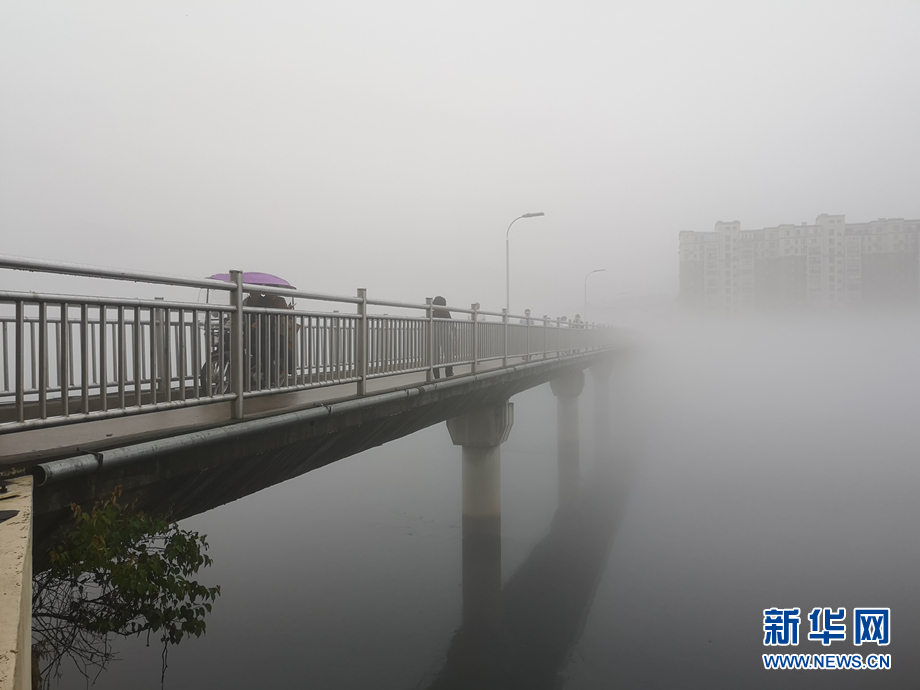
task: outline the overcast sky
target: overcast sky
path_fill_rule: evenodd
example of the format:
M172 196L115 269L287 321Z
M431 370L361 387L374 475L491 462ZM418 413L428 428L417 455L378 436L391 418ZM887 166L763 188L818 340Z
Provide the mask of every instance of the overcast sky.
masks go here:
M855 222L881 217L920 217L920 46L920 2L882 2L435 2L22 2L0 4L0 252L197 276L237 268L278 273L303 289L346 294L365 286L375 295L415 301L440 292L453 304L500 308L504 301L504 233L509 222L523 212L544 211L547 217L517 222L512 232L512 309L560 314L580 311L585 272L607 268L591 280L593 300L610 301L617 294L677 294L679 230L710 230L717 220L740 220L744 228L814 220L818 213L842 213Z

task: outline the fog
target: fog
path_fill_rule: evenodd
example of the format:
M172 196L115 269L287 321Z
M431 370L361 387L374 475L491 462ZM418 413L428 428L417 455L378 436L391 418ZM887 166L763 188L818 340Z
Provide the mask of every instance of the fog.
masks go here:
M581 530L564 559L556 547L575 532L557 497L556 404L548 384L515 396L515 424L502 452L502 581L517 609L560 614L572 629L537 650L554 665L536 685L511 671L497 687L865 687L865 673L764 671L761 653L876 653L853 645L764 648L763 609L800 606L804 639L811 607L891 607L893 669L878 675L876 687L912 687L920 671L914 652L920 640L917 432L920 328L914 311L795 312L725 316L678 310L678 233L737 218L745 229L809 221L821 213L845 213L848 221L920 217L916 167L920 156L919 4L910 2L630 3L163 3L6 3L0 10L0 253L199 277L235 269L272 272L307 291L348 295L365 286L373 297L416 302L441 293L452 306L504 306L504 237L509 222L528 211L547 215L517 222L511 232L511 311L570 316L583 310L589 270L588 317L621 326L635 345L619 358L610 382L611 409L597 410L592 377L580 399ZM202 577L224 588L204 635L171 651L166 687L451 688L451 659L464 661L461 576L460 452L442 423L188 519L182 525L208 534L214 565ZM161 651L137 639L115 643L125 660L101 676L97 687L158 687ZM3 288L162 295L162 289L3 271ZM564 573L570 558L601 564L571 597L529 596L533 574ZM60 687L84 687L83 678L66 671Z
M914 45L920 10L913 2L627 3L468 3L455 7L425 3L5 3L0 10L0 217L4 253L200 276L233 268L274 272L302 288L343 295L365 286L371 293L404 300L444 294L453 305L503 306L503 233L514 217L539 210L547 216L517 223L512 232L512 308L556 315L580 311L585 272L607 268L591 279L592 301L602 304L619 295L676 294L678 230L710 230L715 221L737 219L747 228L813 220L818 213L846 213L850 221L920 216L916 191L920 66Z

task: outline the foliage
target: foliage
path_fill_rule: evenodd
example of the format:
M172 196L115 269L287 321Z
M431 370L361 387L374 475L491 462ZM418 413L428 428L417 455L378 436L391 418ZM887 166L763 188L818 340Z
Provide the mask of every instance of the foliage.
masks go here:
M88 513L75 504L71 505L75 522L59 545L50 551L50 568L35 575L33 582L33 633L36 649L43 659L42 677L47 678L49 670L57 671L64 656L71 657L85 677L93 667L100 672L114 656L108 641L110 635L136 635L158 633L164 646L164 673L167 648L191 635L198 637L205 632L205 619L221 589L217 586L208 588L191 578L203 567L211 566L212 560L204 553L208 547L205 537L197 533L180 529L174 521L137 511L118 502L122 490L118 487L110 498L98 501Z

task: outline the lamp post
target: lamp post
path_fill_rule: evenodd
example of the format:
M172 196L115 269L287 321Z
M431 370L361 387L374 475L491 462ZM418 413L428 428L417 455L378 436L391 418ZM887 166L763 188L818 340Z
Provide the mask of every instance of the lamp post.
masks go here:
M584 299L583 318L586 324L588 322L587 307L587 283L588 279L592 274L600 272L605 272L607 269L596 269L586 274L584 281Z
M544 212L536 212L534 213L526 213L513 220L509 225L506 234L506 309L510 315L510 242L509 238L510 230L514 223L521 219L544 216Z

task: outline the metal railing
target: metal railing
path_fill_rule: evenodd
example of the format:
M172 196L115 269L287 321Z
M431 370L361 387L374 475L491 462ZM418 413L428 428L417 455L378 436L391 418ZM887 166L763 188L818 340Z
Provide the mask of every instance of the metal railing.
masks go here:
M242 273L232 270L230 282L40 261L0 255L0 268L150 283L166 288L200 288L229 294L229 306L187 300L131 299L30 292L0 291L0 433L93 419L229 401L234 418L242 418L247 398L341 384L355 384L359 395L366 395L369 379L420 372L431 382L436 368L468 365L474 374L484 363L543 359L609 347L613 329L587 324L566 324L558 319L511 316L505 313L445 306L455 318L436 318L431 298L424 305L370 299L362 288L354 298L242 283ZM266 308L246 305L245 294L259 293L354 308L354 313L318 310ZM399 309L404 314L369 313L385 309Z

